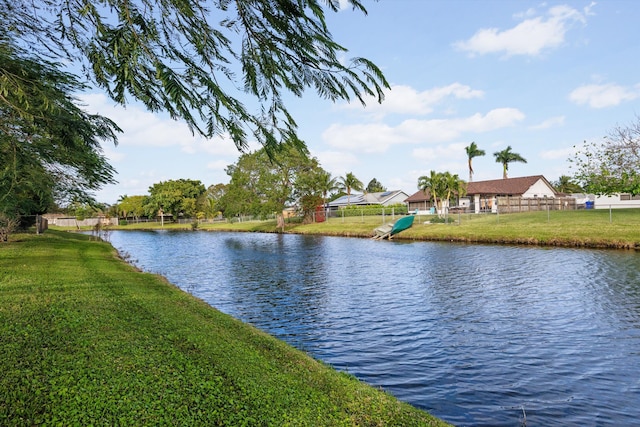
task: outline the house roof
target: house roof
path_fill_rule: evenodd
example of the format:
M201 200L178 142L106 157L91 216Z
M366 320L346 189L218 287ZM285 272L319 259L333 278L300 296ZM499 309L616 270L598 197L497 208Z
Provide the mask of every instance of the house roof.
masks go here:
M392 191L378 192L373 193L357 194L352 194L349 196L345 195L328 203L329 206L341 206L350 204L355 205L384 204L398 195L407 194L400 190L396 190Z
M418 190L418 191L405 200L405 202L412 203L418 202L429 201L431 200L431 196L429 190L424 191L420 190Z
M470 182L467 185L467 195L482 194L493 194L516 195L523 194L537 182L542 180L555 192L552 185L541 175L536 175L534 176L521 177L513 178L501 179L484 181Z

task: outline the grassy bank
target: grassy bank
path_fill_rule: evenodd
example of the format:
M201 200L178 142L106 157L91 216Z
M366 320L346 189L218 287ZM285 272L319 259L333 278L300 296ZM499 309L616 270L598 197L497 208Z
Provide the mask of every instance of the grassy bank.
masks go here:
M606 210L551 211L499 215L493 214L454 214L449 217L455 223L447 224L442 223L436 224L427 223L434 216L417 216L412 228L399 234L396 239L447 241L485 243L543 245L579 247L640 249L640 209L618 209L610 212ZM328 222L309 224L292 223L287 225L286 231L294 233L358 237L371 237L373 229L385 222L393 221L392 217L359 217L331 218ZM205 230L247 231L252 232L277 232L275 220L237 223L201 224L199 228ZM159 228L159 223L131 224L117 228L122 229ZM170 224L164 228L191 230L191 225Z
M277 340L212 308L153 275L139 272L119 259L110 244L88 240L87 236L51 231L41 235L13 235L9 243L0 246L0 425L250 425L342 426L391 425L445 425L428 415L321 363Z

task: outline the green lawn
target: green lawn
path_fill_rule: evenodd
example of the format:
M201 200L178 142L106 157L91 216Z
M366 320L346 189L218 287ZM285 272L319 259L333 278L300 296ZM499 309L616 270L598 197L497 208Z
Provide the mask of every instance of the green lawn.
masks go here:
M357 380L352 376L338 372L278 340L219 312L154 275L139 272L118 258L113 248L105 242L90 241L87 236L50 230L43 235L12 234L9 242L0 246L0 425L128 425L325 426L445 425L441 421Z
M611 218L608 210L589 210L541 212L495 215L475 215L465 214L451 216L460 223L447 225L417 223L410 229L402 233L399 237L413 239L451 240L458 241L550 245L585 247L640 248L640 209L619 209L611 212Z
M581 247L640 249L640 209L619 209L615 210L589 210L559 211L504 214L453 214L448 217L453 223L429 223L435 216L428 215L416 217L413 227L396 236L395 239L450 241L484 243L544 245ZM351 237L371 237L375 228L386 222L391 222L399 216L359 216L340 218L330 218L327 222L307 224L292 222L287 224L285 232L305 234L314 234ZM275 220L227 223L200 224L197 229L214 231L277 232ZM112 228L126 230L156 228L160 228L160 223L141 223L122 226ZM165 224L164 229L191 230L191 224Z
M484 243L544 245L581 247L640 249L640 209L619 209L615 210L589 210L559 211L504 214L453 214L448 217L453 223L428 223L436 216L428 215L416 217L413 227L396 236L395 239L450 241ZM375 228L386 222L391 222L399 217L359 216L340 218L330 218L327 222L306 224L295 222L287 223L286 233L314 234L351 237L371 237ZM275 220L227 223L200 224L197 229L214 231L277 232ZM126 230L156 228L160 228L160 223L141 223L122 226L112 228ZM164 229L191 230L191 224L165 224Z
M539 212L497 215L493 214L454 214L449 217L454 223L428 223L434 216L416 216L413 227L397 235L395 239L430 240L490 243L549 245L584 247L640 248L640 209L621 209L610 212L606 210L588 210ZM360 217L332 218L327 222L303 225L299 224L291 225L287 230L295 233L366 237L372 236L372 230L382 224L382 217ZM392 221L391 217L385 217L386 221ZM275 222L271 228L275 230Z

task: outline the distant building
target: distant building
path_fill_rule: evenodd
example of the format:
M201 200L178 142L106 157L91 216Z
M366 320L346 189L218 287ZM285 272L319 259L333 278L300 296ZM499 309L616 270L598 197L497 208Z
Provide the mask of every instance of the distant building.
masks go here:
M389 191L370 193L345 195L328 203L327 208L332 211L349 206L368 206L375 205L388 206L396 204L403 204L408 197L406 193L400 190L393 191Z
M429 191L419 190L404 201L407 203L409 213L414 213L423 215L433 213L435 212L435 208L433 202L432 197Z
M627 193L618 193L610 195L594 195L594 209L610 209L633 208L640 208L640 195L634 195Z
M540 175L533 176L470 182L467 186L466 196L469 200L469 210L476 213L485 212L498 212L498 198L510 198L519 201L521 206L523 200L534 199L555 198L559 195L554 188L544 176Z

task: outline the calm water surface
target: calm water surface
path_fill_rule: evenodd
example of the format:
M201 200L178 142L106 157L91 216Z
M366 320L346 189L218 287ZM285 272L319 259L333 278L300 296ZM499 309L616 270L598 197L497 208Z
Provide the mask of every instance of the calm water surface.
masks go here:
M117 232L111 234L111 243L144 270L162 274L173 283L227 313L256 326L330 364L456 425L522 426L526 426L573 425L640 425L640 254L628 252L448 244L424 242L405 243L329 237L243 233L178 232Z

